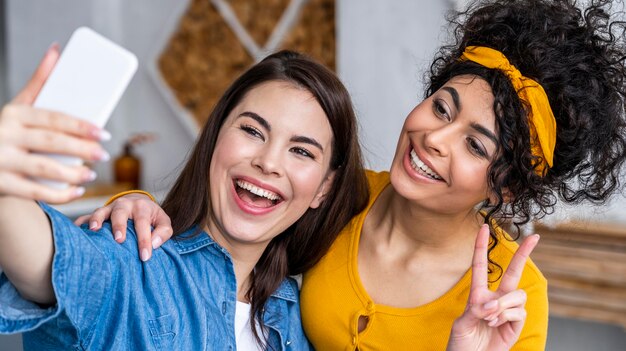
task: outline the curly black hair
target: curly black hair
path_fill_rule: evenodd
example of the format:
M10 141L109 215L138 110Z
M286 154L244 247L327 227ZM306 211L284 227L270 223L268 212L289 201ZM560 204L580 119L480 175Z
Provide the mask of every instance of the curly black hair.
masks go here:
M517 227L518 237L520 226L551 213L559 198L566 203L577 203L587 200L600 205L621 188L620 178L626 155L626 120L625 116L626 76L626 26L624 22L614 20L615 13L611 14L612 1L593 0L583 12L573 0L502 0L475 2L465 11L453 14L449 19L454 29L454 43L439 50L431 67L425 95L430 96L453 77L468 74L480 77L490 84L495 100L493 107L496 117L496 128L499 140L498 156L490 165L488 179L490 187L498 199L496 203L485 202L482 207L487 213L486 222L509 220ZM458 59L467 46L485 46L502 52L523 75L537 81L545 90L557 123L557 136L553 165L543 177L535 173L536 156L531 155L527 106L521 101L508 78L499 70L486 68L470 61L463 61ZM492 249L497 243L496 236L492 234Z

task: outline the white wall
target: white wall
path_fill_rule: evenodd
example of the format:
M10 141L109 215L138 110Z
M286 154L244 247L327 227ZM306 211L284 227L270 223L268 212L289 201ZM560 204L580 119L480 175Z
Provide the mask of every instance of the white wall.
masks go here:
M449 8L449 3L444 1L415 0L411 1L344 0L337 3L338 73L350 91L360 120L362 140L368 165L371 169L382 170L388 169L392 161L398 136L405 118L412 108L423 99L423 76L444 34L444 12Z

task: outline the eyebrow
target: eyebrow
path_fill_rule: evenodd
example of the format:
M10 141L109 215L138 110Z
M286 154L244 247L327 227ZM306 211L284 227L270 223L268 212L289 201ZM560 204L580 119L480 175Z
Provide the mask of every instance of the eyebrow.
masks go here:
M461 106L460 98L458 93L456 89L452 87L446 86L445 86L440 89L447 91L451 96L456 109L458 110L456 111L460 111L462 107Z
M293 142L304 143L309 144L318 148L323 152L325 150L322 146L318 141L312 138L306 136L296 135L290 138L290 141ZM268 131L271 131L271 125L262 117L256 113L248 111L244 111L238 116L242 117L243 116L251 118L258 122L260 125Z
M472 123L471 126L474 130L482 134L488 138L496 145L498 144L498 140L495 135L488 129L481 125L477 123ZM451 95L452 99L457 111L461 111L461 105L460 98L458 92L454 87L445 86L440 89L447 91Z
M471 127L478 132L482 134L488 138L496 145L498 145L498 141L495 135L488 129L481 125L477 123L471 123Z
M245 111L240 114L239 117L243 116L251 118L258 122L264 128L269 131L271 131L271 127L269 123L263 118L259 115L253 112Z

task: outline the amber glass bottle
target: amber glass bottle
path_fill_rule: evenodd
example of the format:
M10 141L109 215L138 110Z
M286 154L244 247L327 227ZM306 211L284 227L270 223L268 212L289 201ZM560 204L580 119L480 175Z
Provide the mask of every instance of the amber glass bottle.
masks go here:
M124 145L124 152L114 162L115 183L123 183L128 184L129 187L133 189L140 189L139 182L141 170L141 162L133 153L133 147L132 143L128 142Z

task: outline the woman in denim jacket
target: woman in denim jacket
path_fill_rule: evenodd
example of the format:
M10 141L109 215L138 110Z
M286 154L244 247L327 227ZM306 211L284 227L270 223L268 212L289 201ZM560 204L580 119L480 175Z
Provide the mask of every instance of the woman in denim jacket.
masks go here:
M16 170L11 164L34 165L38 162L59 169L58 175L73 184L95 178L87 168L64 168L29 152L36 151L77 154L84 159L102 158L103 152L95 140L102 131L64 115L27 107L38 89L34 83L0 114L0 153L4 162L0 167L0 265L4 271L0 277L0 333L24 332L24 346L30 350L74 349L107 350L131 349L196 350L228 350L239 349L306 350L310 347L301 327L298 286L288 275L301 273L318 261L342 226L366 204L367 190L357 138L356 120L348 93L336 76L323 66L296 53L284 51L272 55L248 70L229 87L214 109L186 165L163 204L171 217L175 239L163 244L150 261L136 250L138 242L131 222L127 241L121 246L112 239L116 233L108 224L97 231L75 226L72 221L45 204L17 197L54 200L63 200L83 194L79 186L56 192L36 186L19 194L33 169ZM58 54L56 47L50 50L34 80L46 77ZM54 148L43 148L43 132L63 134ZM21 133L23 145L9 137Z

